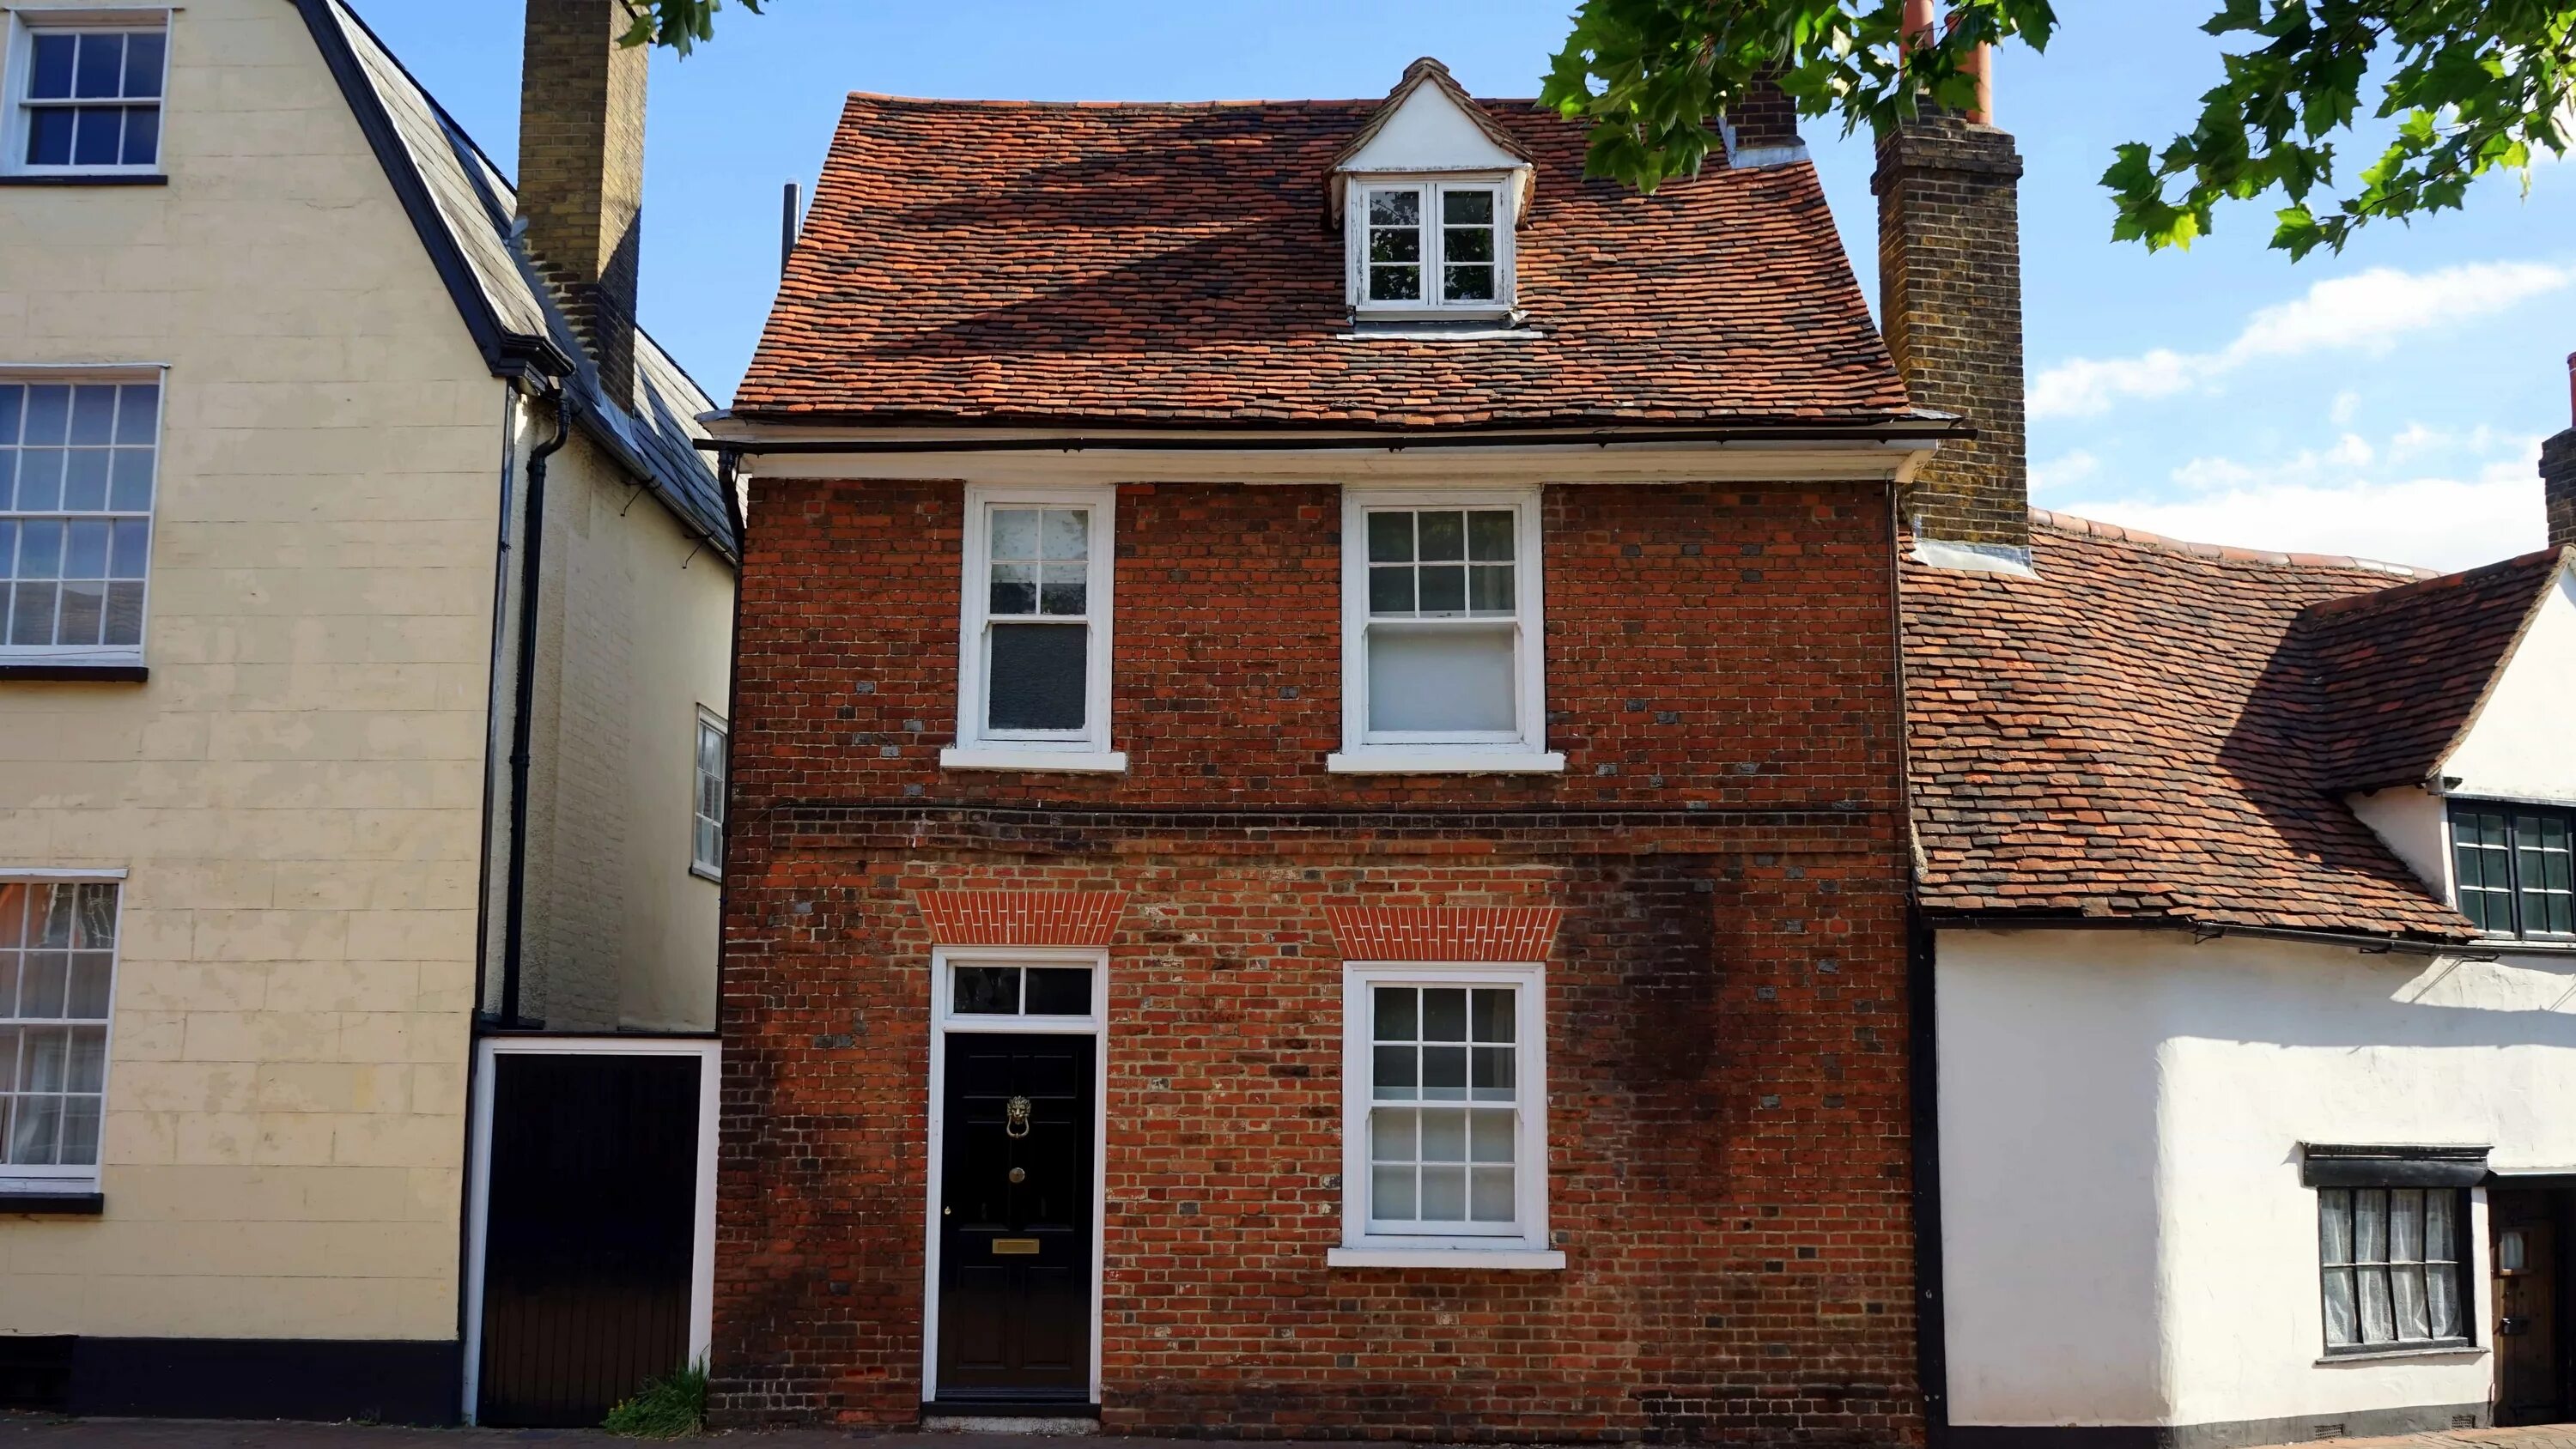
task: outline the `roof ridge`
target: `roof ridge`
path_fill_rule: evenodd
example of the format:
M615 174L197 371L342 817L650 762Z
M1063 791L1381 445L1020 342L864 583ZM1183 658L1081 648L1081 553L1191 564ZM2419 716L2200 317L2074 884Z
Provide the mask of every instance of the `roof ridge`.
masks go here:
M2375 573L2420 582L2444 577L2442 570L2360 557L2278 551L2187 540L2032 506L2028 511L2032 526L2060 533L2128 543L2216 561L2276 567Z
M2385 590L2326 599L2308 606L2306 612L2322 614L2346 612L2359 607L2391 603L2418 595L2420 591L2474 586L2514 571L2533 568L2544 563L2565 564L2576 545L2544 548L2459 570L2431 573Z
M846 100L933 107L1005 110L1156 110L1290 108L1328 109L1383 106L1383 97L1306 98L1247 98L1180 100L1051 100L1018 98L936 97L854 90L846 92ZM1488 97L1471 95L1467 98L1480 107L1538 109L1537 97Z

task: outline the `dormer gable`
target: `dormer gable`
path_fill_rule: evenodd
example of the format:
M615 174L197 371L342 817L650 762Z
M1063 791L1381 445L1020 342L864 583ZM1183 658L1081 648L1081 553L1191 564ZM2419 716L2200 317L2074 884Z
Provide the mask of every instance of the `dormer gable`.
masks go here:
M1530 154L1457 84L1439 60L1416 59L1379 109L1335 158L1327 177L1329 209L1345 230L1349 301L1360 316L1439 319L1509 316L1516 308L1513 233L1530 211L1536 170Z
M2576 549L2561 549L2558 569L2534 602L2503 662L2435 772L2447 793L2489 799L2576 804L2576 753L2568 745L2576 736Z

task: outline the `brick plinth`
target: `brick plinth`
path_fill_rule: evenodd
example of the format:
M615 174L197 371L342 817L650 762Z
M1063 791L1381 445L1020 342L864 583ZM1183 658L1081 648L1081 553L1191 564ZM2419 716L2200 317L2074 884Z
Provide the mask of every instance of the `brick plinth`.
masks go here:
M1111 1431L1280 1438L1916 1443L1903 938L1904 866L1886 496L1872 487L1551 486L1542 502L1550 745L1569 756L1561 777L1333 776L1323 758L1339 744L1339 502L1325 487L1128 487L1119 496L1113 740L1131 759L1123 777L942 773L936 759L954 724L958 486L759 480L744 584L724 1000L725 1081L713 1403L721 1421L910 1424L921 1410L931 957L939 897L1124 896L1108 945L1101 1413ZM1343 961L1435 951L1546 961L1549 1229L1569 1266L1552 1272L1327 1267L1342 1230Z
M1914 405L1961 415L1979 434L1974 440L1948 442L1920 468L1900 507L1920 537L2028 549L2028 472L2017 189L2023 166L2008 132L1937 113L1881 135L1872 189L1878 199L1882 329Z

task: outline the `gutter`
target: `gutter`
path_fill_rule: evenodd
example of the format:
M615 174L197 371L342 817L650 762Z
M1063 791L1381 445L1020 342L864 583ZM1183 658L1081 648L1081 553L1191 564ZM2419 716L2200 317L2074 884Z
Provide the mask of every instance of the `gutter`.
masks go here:
M547 463L569 441L573 409L570 393L559 384L549 391L557 413L556 435L530 452L527 462L528 490L523 512L520 601L515 667L511 755L511 804L507 846L509 857L505 912L501 1021L503 1028L524 1027L521 1012L528 786L533 728L532 718L541 581L540 569Z
M699 450L740 455L840 454L863 455L1005 452L1398 452L1422 449L1662 446L1717 446L1811 442L1882 445L1976 439L1977 431L1962 425L1836 428L1807 425L1667 429L1578 433L1429 433L1363 437L1177 437L1080 434L1057 437L1000 437L771 440L712 438L694 440Z
M2349 947L2368 954L2396 953L2428 956L2481 954L2481 944L2473 940L2443 941L2403 936L2394 932L2383 934L2287 927L2220 925L2169 918L2110 918L2075 915L2024 914L2005 917L1965 911L1925 909L1922 916L1931 929L2036 930L2121 930L2190 932L2198 943L2233 937Z

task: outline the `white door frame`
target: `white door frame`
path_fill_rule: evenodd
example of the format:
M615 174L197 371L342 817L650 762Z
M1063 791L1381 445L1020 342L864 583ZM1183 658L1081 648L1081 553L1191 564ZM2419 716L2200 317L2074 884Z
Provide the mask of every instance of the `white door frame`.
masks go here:
M694 1056L700 1060L697 1159L689 1317L688 1362L706 1361L711 1343L718 1124L721 1048L717 1039L634 1036L584 1037L531 1035L484 1037L475 1044L470 1152L462 1387L462 1422L472 1426L477 1418L490 1181L491 1135L497 1057L502 1054L528 1055Z
M925 1186L925 1254L921 1397L924 1404L937 1400L941 1185L944 1133L945 1040L950 1031L1091 1037L1095 1038L1093 1230L1091 1248L1089 1402L1097 1404L1101 1399L1103 1286L1105 1258L1106 1096L1108 957L1107 948L1025 947L934 947L930 974L931 1012ZM1092 969L1091 1009L1087 1016L958 1015L951 1012L950 971L956 965L1087 966Z

